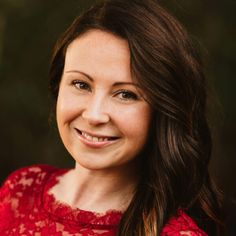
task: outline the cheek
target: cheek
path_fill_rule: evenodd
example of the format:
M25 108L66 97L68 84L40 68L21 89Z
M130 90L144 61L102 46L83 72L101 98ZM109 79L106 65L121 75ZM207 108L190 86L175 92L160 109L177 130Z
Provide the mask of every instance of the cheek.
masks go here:
M138 106L128 110L125 110L122 112L117 113L117 116L119 116L119 122L121 131L131 138L139 139L146 139L149 130L151 118L151 111L148 105L144 105L146 106Z
M77 117L80 112L82 108L80 106L81 102L79 103L75 96L72 95L68 93L61 91L63 92L59 92L56 109L57 122L60 124L62 124L67 123L71 121L76 117Z

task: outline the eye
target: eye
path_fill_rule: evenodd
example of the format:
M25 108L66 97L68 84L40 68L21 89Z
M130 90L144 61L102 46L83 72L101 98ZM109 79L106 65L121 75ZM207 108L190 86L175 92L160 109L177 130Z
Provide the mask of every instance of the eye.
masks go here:
M122 100L138 100L138 97L135 93L128 90L121 90L117 92L116 95Z
M86 90L91 91L91 88L89 84L83 81L75 80L73 82L72 80L72 85L77 89L82 90Z

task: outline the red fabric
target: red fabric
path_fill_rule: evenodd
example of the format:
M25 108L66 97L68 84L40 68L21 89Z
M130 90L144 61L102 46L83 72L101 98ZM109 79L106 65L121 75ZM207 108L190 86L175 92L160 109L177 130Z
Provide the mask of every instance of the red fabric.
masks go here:
M18 170L11 174L0 189L0 236L16 236L20 235L29 236L71 236L115 236L119 222L122 216L121 212L111 210L103 214L98 214L93 212L85 211L78 209L71 209L68 205L57 202L52 195L48 194L48 190L57 183L57 178L68 170L61 170L45 165L36 165ZM182 211L179 211L178 216L171 218L169 222L162 231L161 236L178 236L182 235L193 236L206 236L206 234L198 228L191 218Z

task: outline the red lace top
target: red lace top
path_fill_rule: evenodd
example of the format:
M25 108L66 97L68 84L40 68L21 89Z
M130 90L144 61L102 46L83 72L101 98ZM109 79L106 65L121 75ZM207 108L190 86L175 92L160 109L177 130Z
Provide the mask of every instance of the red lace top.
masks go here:
M48 193L48 190L57 183L57 178L68 170L61 170L45 165L38 165L20 169L14 172L9 176L3 185L0 190L0 235L16 236L20 235L23 236L71 236L115 236L122 213L117 211L112 210L103 214L99 214L78 209L72 209L67 205L56 201L53 196ZM161 236L207 236L203 231L199 229L191 218L182 211L179 211L178 215L170 219L168 223L162 231Z

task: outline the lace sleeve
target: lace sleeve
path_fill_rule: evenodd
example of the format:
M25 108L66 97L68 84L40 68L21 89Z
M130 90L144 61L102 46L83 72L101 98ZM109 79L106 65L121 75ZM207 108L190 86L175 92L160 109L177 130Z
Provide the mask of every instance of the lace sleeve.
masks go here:
M0 189L0 199L3 200L8 196L11 195L19 195L19 192L24 190L32 186L35 181L39 182L44 178L46 174L55 169L53 167L45 165L34 165L36 166L24 167L19 169L10 174L7 178L2 185ZM2 200L1 203L2 205Z
M207 234L200 229L193 220L193 219L188 216L184 211L180 210L179 209L177 216L171 218L162 231L161 236L207 236Z
M9 233L5 233L13 229L18 224L20 225L21 220L24 216L28 214L27 209L33 211L35 203L33 195L34 196L38 195L39 188L40 184L45 177L47 172L50 172L50 167L42 165L26 167L17 170L10 174L3 184L0 189L0 231L1 235L13 235ZM48 171L42 171L46 169Z
M0 209L2 209L4 205L8 202L12 195L13 196L18 194L15 194L19 192L19 191L25 187L23 186L29 185L31 181L31 179L26 180L26 176L27 170L29 168L21 168L11 173L6 179L3 183L0 189Z
M15 236L22 235L33 236L37 235L46 236L62 236L66 235L70 236L115 236L118 224L121 217L121 213L111 212L98 216L94 213L72 208L56 201L47 191L50 186L53 186L58 176L65 172L65 170L59 170L53 167L41 165L37 165L20 169L11 174L6 180L0 190L0 236Z

